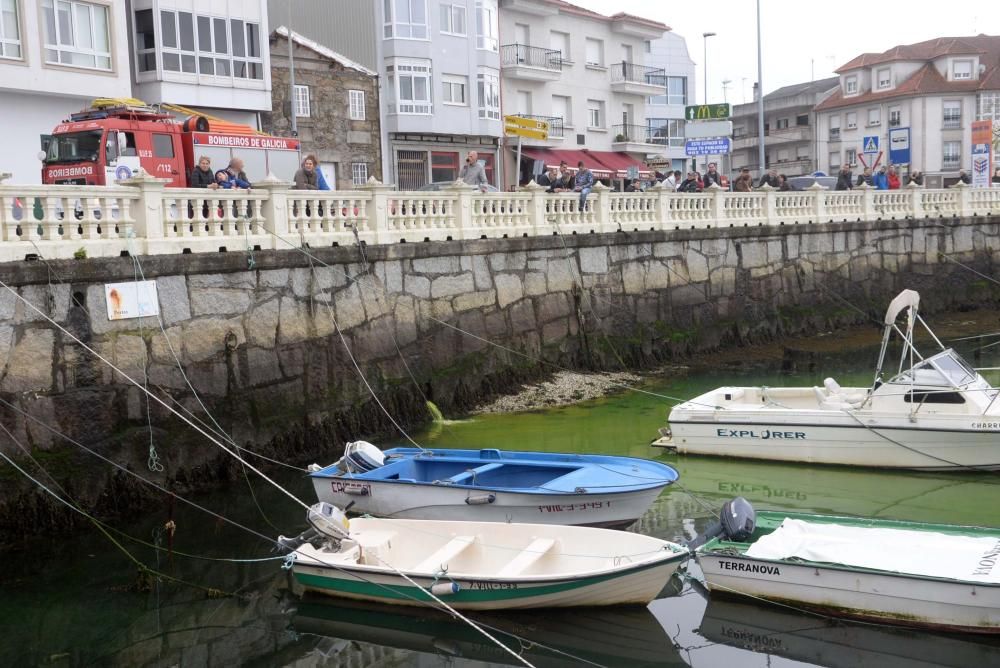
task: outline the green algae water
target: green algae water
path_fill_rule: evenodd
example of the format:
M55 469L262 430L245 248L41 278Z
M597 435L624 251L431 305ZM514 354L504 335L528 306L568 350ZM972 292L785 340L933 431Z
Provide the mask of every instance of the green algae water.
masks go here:
M461 622L423 609L378 606L320 597L304 597L294 588L267 541L176 503L164 502L164 509L117 528L132 539L115 534L117 546L96 531L33 540L23 551L3 553L0 575L0 666L468 666L517 665L513 658ZM616 454L659 459L679 469L680 483L668 488L632 529L671 540L689 538L706 526L723 501L741 494L757 507L994 526L1000 523L1000 475L987 473L923 473L887 472L672 455L650 446L674 401L664 397L687 398L720 385L818 385L829 375L845 385L870 383L875 349L840 352L732 357L707 366L670 370L633 390L572 406L501 415L441 416L413 437L426 446L518 449ZM536 666L771 666L1000 665L1000 646L996 641L829 621L789 609L708 597L697 584L678 578L647 608L470 615ZM239 480L224 490L192 499L267 536L296 533L304 528L304 512L274 489L258 481ZM276 470L271 473L302 500L315 499L309 479L293 471ZM995 347L976 360L976 366L1000 366L1000 351ZM186 583L154 577L136 562ZM162 527L169 515L177 527L172 539ZM972 361L971 344L959 349Z

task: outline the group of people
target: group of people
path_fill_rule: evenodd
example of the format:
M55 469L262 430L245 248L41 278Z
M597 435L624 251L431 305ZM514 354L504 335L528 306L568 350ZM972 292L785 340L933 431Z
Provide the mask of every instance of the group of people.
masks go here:
M212 189L251 189L252 186L244 170L244 160L234 156L229 162L226 168L213 172L210 157L202 155L198 161L198 165L193 169L189 179L190 187ZM315 156L310 154L303 159L301 167L295 174L293 189L300 190L331 190L318 166L318 162Z
M551 193L574 192L580 193L579 206L581 212L585 207L587 197L592 190L595 183L594 175L581 159L578 163L576 174L572 173L566 161L561 161L558 169L553 166L540 176L536 182L539 186L545 187L547 192Z
M875 173L871 167L865 167L863 173L855 180L849 165L841 165L837 180L835 190L849 190L862 185L866 185L881 190L893 190L898 189L903 185L902 180L894 165L883 166ZM908 181L923 186L923 176L921 172L915 171L909 174Z

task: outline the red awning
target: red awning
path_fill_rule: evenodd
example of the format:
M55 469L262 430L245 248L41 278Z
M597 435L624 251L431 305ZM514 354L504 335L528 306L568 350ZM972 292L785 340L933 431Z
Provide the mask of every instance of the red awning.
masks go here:
M570 168L575 171L578 163L582 160L597 178L614 178L614 172L601 161L594 158L594 154L599 152L554 149L535 147L522 147L522 157L534 160L543 160L546 167L558 167L562 161L566 162Z
M627 178L628 169L631 167L637 168L640 178L648 178L652 176L653 172L644 164L634 159L625 153L619 152L588 151L585 153L601 164L604 168L612 173L617 178Z

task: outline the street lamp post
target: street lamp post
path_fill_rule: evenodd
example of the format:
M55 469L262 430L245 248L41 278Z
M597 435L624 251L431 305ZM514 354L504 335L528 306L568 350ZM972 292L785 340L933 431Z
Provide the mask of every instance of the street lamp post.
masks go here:
M764 91L762 77L762 56L761 33L761 7L760 0L757 0L756 6L757 16L757 49L758 71L758 131L759 145L758 158L760 169L760 174L763 175L766 170L765 160L764 111Z
M708 99L708 91L707 82L708 78L707 73L708 73L707 66L707 38L716 36L716 33L712 32L703 32L703 64L704 84L703 101L705 105L709 104ZM709 156L705 156L706 168L709 160Z

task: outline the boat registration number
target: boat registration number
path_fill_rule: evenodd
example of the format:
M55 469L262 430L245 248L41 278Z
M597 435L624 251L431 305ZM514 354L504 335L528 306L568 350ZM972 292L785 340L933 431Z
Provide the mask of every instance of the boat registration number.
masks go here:
M1000 422L981 422L977 423L972 423L972 429L1000 429Z
M511 590L518 589L517 583L509 582L493 582L471 581L469 584L471 590Z

